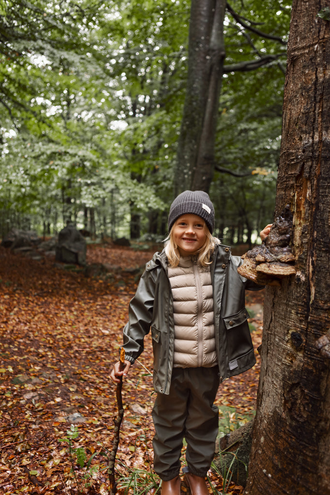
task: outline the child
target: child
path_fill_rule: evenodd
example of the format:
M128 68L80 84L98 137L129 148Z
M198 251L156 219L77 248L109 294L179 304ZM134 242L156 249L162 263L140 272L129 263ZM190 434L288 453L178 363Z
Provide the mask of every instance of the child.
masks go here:
M170 236L165 248L161 253L156 253L148 263L129 308L129 321L124 330L125 368L119 372L119 363L115 364L110 376L114 382L118 382L120 376L126 376L130 367L143 351L143 339L151 328L154 358L153 384L157 395L152 414L156 433L153 441L155 470L162 480L162 495L180 495L180 456L184 436L187 443L187 471L185 476L193 495L208 495L205 477L214 455L215 442L218 431L218 408L213 404L219 385L224 379L248 370L256 363L247 320L248 314L244 307L245 289L258 290L262 288L239 275L237 269L242 262L240 258L231 255L229 247L220 244L219 240L212 236L214 225L214 208L207 193L200 191L185 191L177 197L171 205L168 221ZM269 234L270 224L260 233L263 239Z

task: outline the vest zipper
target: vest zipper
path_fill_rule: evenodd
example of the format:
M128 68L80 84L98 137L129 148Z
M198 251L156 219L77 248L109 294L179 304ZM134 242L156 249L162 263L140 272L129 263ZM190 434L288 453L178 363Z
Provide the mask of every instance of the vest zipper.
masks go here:
M199 368L203 365L203 301L202 286L200 276L200 272L198 269L196 262L194 262L193 266L195 278L197 295L197 326L198 330L197 343L197 362Z

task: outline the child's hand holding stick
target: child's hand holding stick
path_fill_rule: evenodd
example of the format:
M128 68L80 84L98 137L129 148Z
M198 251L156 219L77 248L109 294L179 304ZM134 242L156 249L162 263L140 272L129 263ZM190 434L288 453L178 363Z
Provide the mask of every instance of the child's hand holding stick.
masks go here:
M118 415L114 422L115 424L113 446L110 456L109 461L109 470L110 494L115 495L116 491L115 474L114 475L115 467L115 462L120 436L120 428L122 421L124 413L122 398L122 376L126 374L131 364L131 363L125 360L125 352L122 347L120 354L120 361L116 363L110 375L111 379L117 384L116 391L116 396L118 411Z

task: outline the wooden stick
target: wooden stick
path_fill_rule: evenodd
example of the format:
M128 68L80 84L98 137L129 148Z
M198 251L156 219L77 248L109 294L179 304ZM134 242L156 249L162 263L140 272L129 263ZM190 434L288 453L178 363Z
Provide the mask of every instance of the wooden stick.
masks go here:
M110 495L115 495L116 491L115 472L115 464L116 456L120 438L120 428L122 421L124 413L122 398L122 375L120 381L117 385L116 390L116 397L117 401L118 415L114 422L115 424L113 446L109 459L109 464L108 468L110 487ZM124 370L125 364L125 351L122 347L120 354L120 371Z

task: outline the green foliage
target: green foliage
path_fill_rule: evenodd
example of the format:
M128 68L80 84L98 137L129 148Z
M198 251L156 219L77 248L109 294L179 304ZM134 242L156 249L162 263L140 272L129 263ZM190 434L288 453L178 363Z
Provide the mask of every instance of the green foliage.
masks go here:
M86 222L86 216L94 211L98 230L113 236L128 235L131 214L138 214L142 232L165 235L166 219L163 214L172 200L173 172L184 99L187 70L187 49L190 3L186 0L122 0L117 2L40 0L36 3L9 0L0 4L0 104L3 109L0 118L0 211L8 223L0 227L3 232L19 220L21 226L30 225L30 217L36 227L57 231L68 219L91 230L92 217ZM245 29L227 13L225 23L226 67L268 55L278 57L261 69L251 72L228 72L224 75L216 147L216 165L238 173L257 172L249 177L239 178L216 172L211 191L217 214L216 233L229 243L241 240L238 230L255 231L272 220L277 165L280 144L282 92L284 79L285 46L273 40L262 37ZM290 4L289 0L232 0L231 6L249 25L286 40L289 28ZM152 227L152 214L156 214L156 227Z
M152 472L146 470L140 469L128 468L128 475L123 475L119 476L118 481L118 489L124 489L127 494L131 489L133 494L134 495L141 495L149 493L154 488L154 494L159 493L161 488L161 484L160 480L158 476ZM126 468L127 471L127 465Z
M249 329L252 334L255 330L256 332L256 327L251 323L247 324L249 325Z
M87 457L84 447L74 447L73 441L77 439L79 435L79 431L76 425L71 424L70 429L67 430L67 436L59 440L59 442L64 442L68 444L68 452L72 466L71 471L74 477L77 487L79 493L81 493L81 488L80 483L75 470L75 466L78 465L81 469L85 467L85 471L83 475L85 482L85 487L91 486L88 481L99 469L98 465L91 466L91 463L97 452L90 456L87 462L86 467L85 465Z
M232 459L228 466L223 460L220 452L219 457L220 469L216 466L214 462L212 462L211 466L214 471L223 479L223 486L221 492L222 495L224 495L228 493L229 486L233 477L233 473L232 469L235 461L243 465L247 472L247 466L239 460L235 454L230 452ZM209 477L208 476L208 480L212 489L213 495L218 495L220 492L214 488Z
M79 465L82 469L84 466L86 458L86 454L84 448L82 447L78 447L75 452L76 452L78 466Z
M255 414L255 411L251 412L252 413L242 415L237 413L235 408L230 406L219 406L219 439L231 432L239 428L245 424L253 418Z
M326 7L322 9L321 10L321 11L316 15L322 19L329 21L330 21L330 7Z

